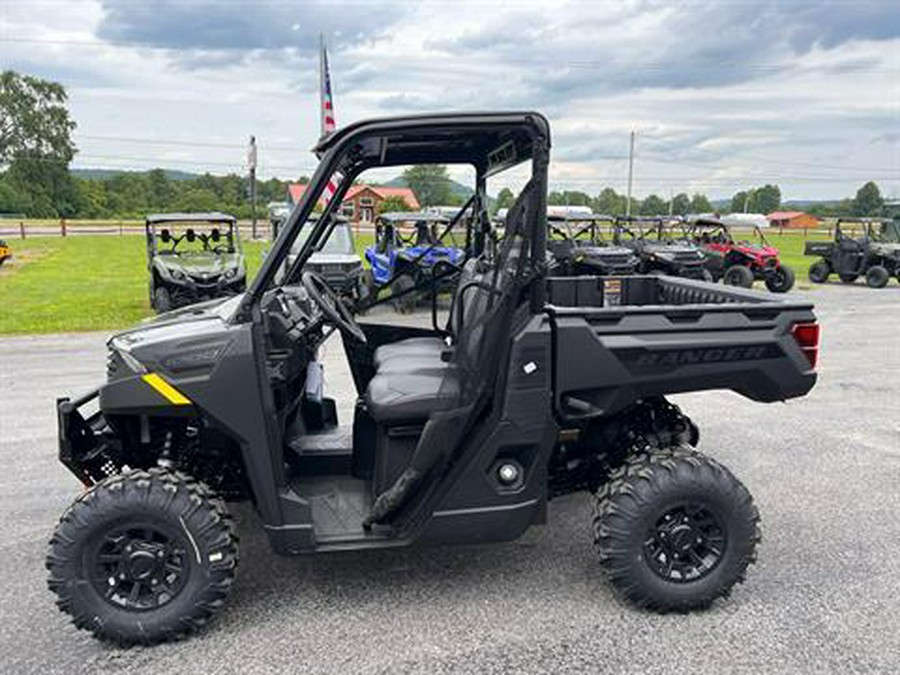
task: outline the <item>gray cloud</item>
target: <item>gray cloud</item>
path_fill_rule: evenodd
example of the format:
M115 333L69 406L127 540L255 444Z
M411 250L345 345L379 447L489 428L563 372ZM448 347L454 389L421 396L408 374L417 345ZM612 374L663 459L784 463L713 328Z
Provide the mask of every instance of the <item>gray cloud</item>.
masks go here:
M191 53L208 51L214 53L209 62L214 65L239 58L238 53L256 50L290 49L313 53L318 47L318 37L321 31L328 35L329 45L337 49L374 39L403 16L403 8L397 3L378 7L374 22L371 3L360 0L305 0L301 2L273 2L249 0L234 0L224 3L207 0L159 0L152 2L134 2L130 0L101 0L105 14L96 34L104 40L182 51L187 58L197 58Z

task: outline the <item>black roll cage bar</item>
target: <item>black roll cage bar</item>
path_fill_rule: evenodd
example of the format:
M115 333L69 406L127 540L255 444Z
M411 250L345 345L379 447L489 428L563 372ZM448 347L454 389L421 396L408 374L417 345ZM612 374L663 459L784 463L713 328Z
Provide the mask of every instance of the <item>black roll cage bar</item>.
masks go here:
M523 157L532 161L532 179L540 182L535 206L536 218L530 225L530 256L533 270L544 270L546 243L546 186L550 144L549 124L543 116L534 112L474 113L450 115L427 115L405 118L389 118L352 124L320 142L316 149L321 159L300 201L285 221L273 245L271 254L264 259L260 269L231 319L232 324L249 320L251 311L272 283L277 271L286 260L298 226L307 226L309 217L325 189L327 180L338 171L343 175L335 193L315 223L311 223L313 230L306 239L285 279L290 279L322 241L330 235L336 221L332 216L355 178L369 168L404 164L400 162L384 163L388 144L386 135L405 132L426 131L433 137L458 131L460 135L473 137L478 129L525 133L530 141L530 157ZM507 162L491 167L490 157L454 156L448 151L445 158L422 154L419 163L468 163L476 168L476 196L484 193L487 176L515 165ZM374 140L379 141L380 149L376 156L363 157L365 142ZM533 307L543 307L544 293L541 284L536 284L532 302Z

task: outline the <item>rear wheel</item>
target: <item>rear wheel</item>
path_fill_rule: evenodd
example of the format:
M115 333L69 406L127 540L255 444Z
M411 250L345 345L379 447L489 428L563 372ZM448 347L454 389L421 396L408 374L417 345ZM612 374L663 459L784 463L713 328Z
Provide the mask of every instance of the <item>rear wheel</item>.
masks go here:
M765 282L767 288L770 292L777 293L784 293L790 290L793 286L795 282L795 275L793 269L787 266L782 265L771 274L766 277Z
M74 624L100 638L123 644L146 644L179 639L204 625L225 601L234 578L237 564L237 538L223 502L213 496L205 486L180 473L152 469L111 476L83 494L63 515L52 536L46 564L49 572L48 586L57 596L58 608L71 615Z
M153 307L157 313L164 313L172 310L173 306L171 296L167 289L163 287L159 287L154 290L153 297Z
M723 276L723 280L724 284L746 288L752 287L754 276L752 271L747 267L743 265L733 265L726 270Z
M839 278L841 282L847 284L851 284L857 281L859 275L855 274L839 274Z
M876 265L869 268L866 273L866 282L869 287L874 288L883 288L888 282L890 276L886 268L880 265Z
M708 606L717 598L727 596L735 583L743 581L747 568L755 559L755 550L760 537L758 526L759 516L748 491L730 472L715 461L685 446L676 446L634 455L613 473L597 493L593 524L594 538L601 565L607 577L618 593L637 606L658 611L685 611Z
M813 263L810 267L808 273L809 280L814 283L826 283L831 272L831 266L826 260L820 260Z

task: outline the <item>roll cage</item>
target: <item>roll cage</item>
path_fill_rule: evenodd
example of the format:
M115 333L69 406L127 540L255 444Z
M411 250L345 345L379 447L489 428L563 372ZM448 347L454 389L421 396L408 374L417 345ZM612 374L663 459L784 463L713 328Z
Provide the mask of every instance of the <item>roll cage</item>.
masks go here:
M548 216L548 226L551 232L571 241L587 239L595 243L604 243L605 239L602 233L602 224L607 223L611 228L615 226L616 218L610 215L598 214L589 214L591 215Z
M266 258L233 317L234 322L245 322L266 291L275 283L276 272L286 259L292 244L303 227L313 227L282 283L295 278L308 258L330 234L335 222L333 217L354 179L366 169L417 164L460 164L472 166L476 171L475 192L458 216L470 205L479 222L472 234L473 246L482 250L491 228L487 213L486 181L488 177L527 161L532 161L532 181L539 183L532 199L541 202L528 210L528 219L523 233L529 241L530 267L543 270L546 242L546 179L550 142L549 125L543 116L534 112L466 113L450 115L440 114L370 120L352 124L321 140L314 150L321 160L310 182L310 186L283 225L270 254ZM331 178L339 178L335 193L315 222L308 220ZM542 289L534 285L535 303L542 303Z
M226 241L230 252L241 249L236 220L232 215L220 213L211 213L207 214L156 214L145 217L145 231L149 257L159 254L159 243L171 244L171 252L175 252L179 244L183 241L189 242L200 241L205 250L212 250L222 239ZM172 232L172 226L182 226L185 230L179 235ZM209 227L209 232L198 231L199 227Z

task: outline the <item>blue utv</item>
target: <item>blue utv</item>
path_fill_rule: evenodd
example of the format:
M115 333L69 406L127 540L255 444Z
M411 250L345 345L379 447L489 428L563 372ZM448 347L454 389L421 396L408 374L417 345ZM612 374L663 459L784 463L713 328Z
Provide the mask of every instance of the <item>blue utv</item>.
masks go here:
M395 309L404 313L412 311L425 290L431 293L451 292L455 283L455 275L441 275L436 266L443 262L457 268L465 261L465 248L456 245L450 232L452 221L439 213L419 212L390 212L379 215L376 221L375 244L365 249L365 257L371 268L372 291L369 296L374 299L380 290L389 287Z

